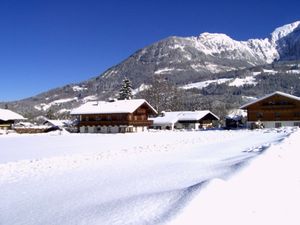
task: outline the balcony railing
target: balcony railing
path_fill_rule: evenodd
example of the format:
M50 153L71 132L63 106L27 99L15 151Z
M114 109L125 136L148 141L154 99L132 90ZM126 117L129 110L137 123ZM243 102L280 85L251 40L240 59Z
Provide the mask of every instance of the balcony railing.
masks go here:
M146 121L80 121L79 125L82 126L118 126L123 125L128 126L132 125L133 126L151 126L153 122L148 120L144 120Z
M275 105L263 105L262 104L261 109L291 109L295 108L295 106L291 104L287 105L277 105L273 104Z

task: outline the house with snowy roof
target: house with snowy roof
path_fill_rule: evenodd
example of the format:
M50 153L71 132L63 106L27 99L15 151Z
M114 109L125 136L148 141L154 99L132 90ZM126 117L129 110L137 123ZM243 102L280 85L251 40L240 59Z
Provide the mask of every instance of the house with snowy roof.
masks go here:
M212 113L212 112L208 110L205 110L201 111L180 111L166 112L162 112L162 115L155 118L152 118L153 122L153 128L156 129L165 129L169 130L178 129L199 129L204 128L202 129L212 128L214 125L213 121L218 121L219 117Z
M88 102L78 108L71 111L71 115L78 116L79 122L78 124L80 133L118 133L133 132L144 131L148 129L148 127L152 125L152 121L147 118L152 115L157 115L156 111L146 100L142 99L131 99L129 100L114 100L106 102L104 101L96 101Z
M272 93L240 107L242 109L247 111L247 128L255 128L259 125L260 127L271 128L277 128L283 126L300 126L300 98L296 96L281 92L277 91Z
M5 130L12 129L12 125L16 122L15 121L21 120L25 120L25 118L21 115L10 110L6 109L0 109L0 128L1 130Z

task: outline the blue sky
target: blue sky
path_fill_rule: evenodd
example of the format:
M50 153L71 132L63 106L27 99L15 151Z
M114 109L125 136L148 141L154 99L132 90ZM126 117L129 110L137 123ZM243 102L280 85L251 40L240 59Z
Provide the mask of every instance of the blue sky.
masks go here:
M118 0L80 0L48 0L25 0L0 0L0 76L1 80L0 101L16 100L32 96L47 90L68 84L82 81L98 75L110 67L122 61L137 50L169 36L196 36L203 32L212 32L225 33L235 39L240 40L246 40L250 38L264 38L277 27L289 23L300 20L300 1L284 1L280 0L272 1L214 1L178 0Z

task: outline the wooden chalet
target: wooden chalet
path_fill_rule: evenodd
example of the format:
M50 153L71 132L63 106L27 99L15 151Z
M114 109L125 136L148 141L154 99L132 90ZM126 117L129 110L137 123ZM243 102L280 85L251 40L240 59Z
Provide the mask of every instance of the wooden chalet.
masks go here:
M164 129L168 130L179 129L204 129L211 128L215 126L214 122L218 121L219 119L217 116L208 110L204 110L200 111L179 111L167 112L163 112L162 115L152 119L153 121L153 128L156 129Z
M0 129L3 130L7 130L12 129L13 124L18 120L24 120L25 118L19 114L16 113L10 110L6 109L0 109Z
M106 102L102 101L98 101L88 102L78 108L71 111L71 115L78 116L79 120L79 125L78 123L80 133L120 133L131 132L144 131L148 129L148 127L152 125L152 121L148 120L148 116L157 114L156 110L144 99L134 99L130 100L117 100Z
M300 98L292 95L277 91L273 93L259 99L255 101L242 106L241 109L247 110L247 127L251 128L255 128L258 126L269 128L277 128L283 126L300 126Z

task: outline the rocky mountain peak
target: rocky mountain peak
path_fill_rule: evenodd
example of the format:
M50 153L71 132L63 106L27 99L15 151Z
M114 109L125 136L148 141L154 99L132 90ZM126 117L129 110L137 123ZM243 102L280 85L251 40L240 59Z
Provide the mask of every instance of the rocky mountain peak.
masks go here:
M279 40L287 36L293 32L298 29L300 29L300 21L297 21L292 23L276 28L271 34L271 36L270 41L273 43L271 44L276 44L278 41Z

